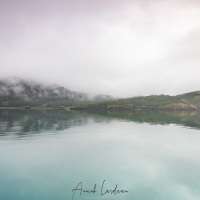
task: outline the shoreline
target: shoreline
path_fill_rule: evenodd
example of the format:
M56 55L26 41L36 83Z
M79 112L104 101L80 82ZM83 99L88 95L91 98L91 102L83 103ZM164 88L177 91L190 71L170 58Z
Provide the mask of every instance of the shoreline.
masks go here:
M73 108L65 107L33 107L29 107L23 106L25 107L0 107L0 110L56 110L79 111L94 111L98 112L107 111L115 112L116 111L123 111L129 112L138 111L170 111L179 111L177 112L185 111L189 112L194 111L200 111L200 109L178 109L154 108L146 108L128 109L124 108L118 109L110 109L94 108L90 108L72 107Z

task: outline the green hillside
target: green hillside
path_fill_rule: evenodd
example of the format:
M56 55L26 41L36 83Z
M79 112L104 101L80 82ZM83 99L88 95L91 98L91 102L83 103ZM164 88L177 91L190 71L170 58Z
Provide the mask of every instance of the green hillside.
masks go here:
M195 110L200 109L200 91L195 91L197 92L193 92L179 95L175 96L165 95L156 95L144 96L129 98L114 100L108 101L101 103L96 103L89 104L82 106L78 106L72 109L85 110Z

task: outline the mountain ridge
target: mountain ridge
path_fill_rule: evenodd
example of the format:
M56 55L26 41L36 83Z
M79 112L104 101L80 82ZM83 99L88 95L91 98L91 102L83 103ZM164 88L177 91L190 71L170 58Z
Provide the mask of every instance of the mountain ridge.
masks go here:
M157 95L141 96L117 99L112 97L108 95L93 95L85 93L72 91L62 86L56 85L47 85L37 82L24 80L24 79L15 78L13 79L8 79L0 80L0 107L38 107L42 108L49 107L68 107L72 109L83 110L156 110L160 109L165 110L200 110L200 91L195 91L177 95L176 96L164 95Z
M15 78L10 79L6 79L0 80L0 107L34 106L50 107L55 106L70 106L84 103L95 102L101 102L113 99L113 97L106 95L96 95L79 92L72 91L62 86L56 85L47 85L37 82L31 81L27 81L23 79Z
M76 107L73 109L82 110L199 110L200 108L200 91L193 91L195 92L191 92L174 96L166 95L156 95L142 96L127 98L113 100L99 103L88 104L83 106Z

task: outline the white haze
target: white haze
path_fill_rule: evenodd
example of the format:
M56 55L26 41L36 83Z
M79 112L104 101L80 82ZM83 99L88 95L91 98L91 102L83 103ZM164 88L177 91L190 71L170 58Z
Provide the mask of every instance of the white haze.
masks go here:
M37 81L50 84L59 84L69 89L84 92L106 94L117 96L132 96L154 94L178 94L191 91L200 90L199 68L200 60L200 2L192 0L191 1L179 0L161 0L143 1L113 0L108 1L102 0L98 0L94 1L90 0L61 1L45 0L28 1L22 0L17 1L13 0L0 0L0 25L1 29L0 34L0 78L13 77L18 77Z

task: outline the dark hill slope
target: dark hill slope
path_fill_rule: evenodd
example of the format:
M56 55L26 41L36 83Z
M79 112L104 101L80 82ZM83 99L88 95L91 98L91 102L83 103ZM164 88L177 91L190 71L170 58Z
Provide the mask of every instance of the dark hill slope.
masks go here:
M195 110L200 109L200 91L195 91L197 92L193 92L175 96L165 95L156 95L146 96L142 97L142 96L138 97L121 99L108 101L107 102L99 103L88 104L84 106L80 106L75 108L75 109L94 110L156 110L160 109L165 110Z
M19 79L9 79L5 80L0 80L0 107L33 106L43 106L47 107L58 106L68 106L86 103L91 102L101 102L107 100L114 99L110 96L106 95L90 95L85 93L75 92L59 86L53 85L55 86L44 85L39 83L27 81Z

